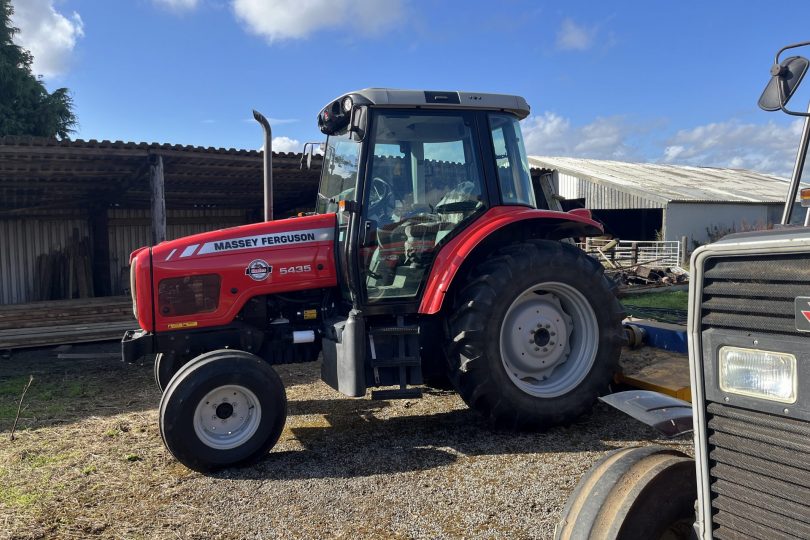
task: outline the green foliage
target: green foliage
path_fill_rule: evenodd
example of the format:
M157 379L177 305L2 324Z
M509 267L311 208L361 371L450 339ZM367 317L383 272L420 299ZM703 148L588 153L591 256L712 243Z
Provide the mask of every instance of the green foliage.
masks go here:
M668 292L635 294L622 299L622 303L626 308L637 307L649 307L669 309L687 310L688 304L688 291L666 291Z
M13 43L13 38L19 31L10 24L13 11L11 0L0 0L0 136L11 135L28 135L46 137L68 138L77 122L73 110L72 100L66 88L60 88L49 93L41 80L32 73L31 68L33 58L30 52Z

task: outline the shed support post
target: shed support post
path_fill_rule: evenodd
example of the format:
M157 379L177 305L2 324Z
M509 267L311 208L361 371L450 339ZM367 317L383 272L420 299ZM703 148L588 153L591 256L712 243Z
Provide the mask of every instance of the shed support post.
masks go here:
M150 161L149 172L150 176L152 223L152 245L155 245L166 240L166 215L164 185L164 169L162 156L158 155L150 155Z

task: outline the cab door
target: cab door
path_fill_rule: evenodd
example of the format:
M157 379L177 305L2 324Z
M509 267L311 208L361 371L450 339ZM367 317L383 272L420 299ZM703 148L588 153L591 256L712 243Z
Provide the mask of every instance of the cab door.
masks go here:
M377 109L371 122L367 152L362 213L358 237L358 276L363 303L370 306L413 302L420 297L436 251L451 237L485 211L488 205L477 124L478 116L475 112L408 109Z

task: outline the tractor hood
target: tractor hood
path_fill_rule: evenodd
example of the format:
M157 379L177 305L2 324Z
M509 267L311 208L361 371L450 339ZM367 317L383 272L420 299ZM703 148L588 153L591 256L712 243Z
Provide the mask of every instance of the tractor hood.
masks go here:
M154 332L222 325L230 323L249 299L256 296L336 286L336 275L334 251L336 219L333 213L259 223L194 235L162 243L151 249L151 306L138 302L138 317L141 322L150 319L148 311L154 312ZM138 277L149 275L138 271ZM143 290L139 282L138 289Z

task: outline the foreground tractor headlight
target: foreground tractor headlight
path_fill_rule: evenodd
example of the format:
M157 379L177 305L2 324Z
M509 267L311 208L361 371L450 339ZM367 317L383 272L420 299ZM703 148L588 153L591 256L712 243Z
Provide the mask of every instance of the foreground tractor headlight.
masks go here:
M796 356L789 354L725 346L719 350L719 385L721 390L725 392L785 403L794 403L797 398L797 367Z

